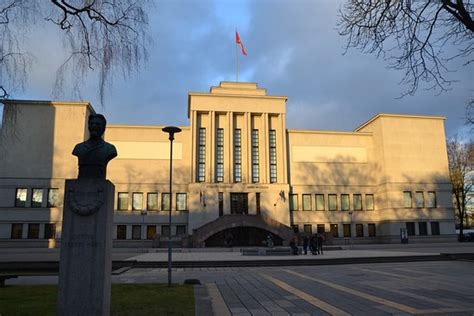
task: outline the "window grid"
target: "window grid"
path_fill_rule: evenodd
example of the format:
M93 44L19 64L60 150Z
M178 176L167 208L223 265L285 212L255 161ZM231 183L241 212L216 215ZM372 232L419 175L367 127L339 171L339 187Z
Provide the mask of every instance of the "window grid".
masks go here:
M234 132L234 182L240 182L242 181L241 170L241 129L235 129Z
M310 211L312 210L311 195L312 194L303 194L302 197L303 211Z
M177 193L176 196L176 209L179 211L183 211L187 210L187 194L185 193Z
M170 209L170 194L168 193L162 193L161 208L162 211L169 211Z
M143 193L135 192L133 193L132 194L132 210L137 211L141 211L143 208Z
M324 194L316 194L316 210L319 211L324 211L325 209Z
M366 194L366 210L368 210L373 211L374 209L374 195L372 194Z
M119 192L118 195L118 202L117 209L120 211L127 211L128 209L128 193L124 192Z
M147 196L147 210L150 211L157 211L158 209L158 193L154 192L152 193L148 193Z
M276 131L273 129L271 129L269 135L269 150L270 170L270 183L276 183L277 181L277 167L276 146Z
M350 207L350 203L349 194L341 194L341 210L344 211L349 211Z
M224 180L224 132L223 128L219 128L217 129L216 138L216 182L223 182Z
M258 183L259 181L259 133L258 129L253 129L252 132L252 137L251 141L252 145L252 182L254 183Z
M204 182L205 180L205 170L206 150L206 129L204 128L199 128L199 141L198 162L198 182Z
M361 211L362 209L362 195L360 194L354 194L353 197L353 206L355 211Z
M38 208L42 207L43 195L43 189L35 188L32 189L31 207Z
M337 195L335 194L329 194L328 197L328 205L329 211L336 211L337 209Z

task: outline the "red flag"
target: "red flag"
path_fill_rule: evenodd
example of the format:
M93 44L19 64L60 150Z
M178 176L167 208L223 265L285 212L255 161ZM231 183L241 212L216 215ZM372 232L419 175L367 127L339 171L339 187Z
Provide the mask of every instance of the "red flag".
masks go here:
M240 45L242 52L243 55L247 56L247 53L239 36L238 32L236 30L236 44Z

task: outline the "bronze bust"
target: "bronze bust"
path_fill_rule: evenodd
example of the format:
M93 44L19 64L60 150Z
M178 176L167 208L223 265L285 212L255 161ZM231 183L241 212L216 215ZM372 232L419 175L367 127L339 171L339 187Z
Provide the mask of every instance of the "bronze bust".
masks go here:
M78 157L79 169L78 179L85 178L89 178L106 179L106 170L108 162L117 156L117 152L115 146L104 141L102 137L105 131L106 125L106 120L104 116L100 114L90 114L88 120L88 128L90 137L87 141L77 144L73 150L72 154Z

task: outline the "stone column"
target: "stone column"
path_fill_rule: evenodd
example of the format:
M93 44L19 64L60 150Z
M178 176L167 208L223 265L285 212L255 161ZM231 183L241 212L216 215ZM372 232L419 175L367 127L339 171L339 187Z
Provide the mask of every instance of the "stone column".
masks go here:
M111 257L114 195L115 187L110 181L99 179L78 179L76 180L66 180L63 214L63 226L61 240L59 283L58 294L57 315L110 315L111 269Z

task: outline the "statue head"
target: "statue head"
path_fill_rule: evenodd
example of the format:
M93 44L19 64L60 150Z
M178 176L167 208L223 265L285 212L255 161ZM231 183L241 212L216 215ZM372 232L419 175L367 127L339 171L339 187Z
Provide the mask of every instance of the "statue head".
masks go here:
M104 133L105 131L106 125L106 121L105 117L101 114L90 114L88 120L88 128L91 140L92 139L100 139Z

